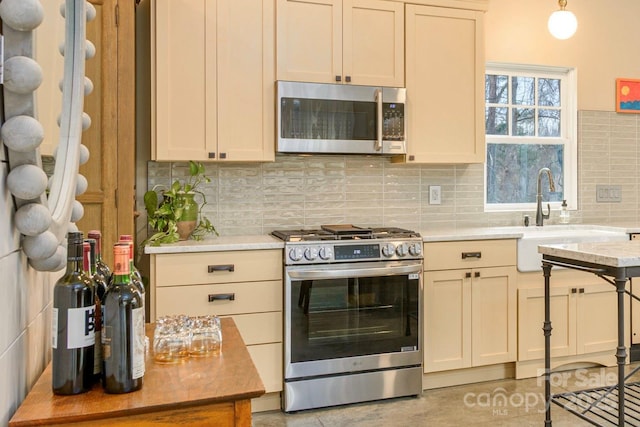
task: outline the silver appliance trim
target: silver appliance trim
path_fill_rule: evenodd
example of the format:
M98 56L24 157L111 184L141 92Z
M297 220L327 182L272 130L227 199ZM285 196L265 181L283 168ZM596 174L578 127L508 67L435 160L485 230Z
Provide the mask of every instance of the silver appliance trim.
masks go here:
M422 260L408 260L404 261L385 261L344 264L328 264L323 267L327 270L321 270L318 265L296 266L286 266L285 271L285 320L285 330L284 373L285 381L297 378L345 373L417 365L422 365L422 339L419 333L418 349L407 351L340 358L299 362L291 362L291 336L292 330L291 317L287 314L292 312L291 286L292 278L297 280L308 279L312 276L314 280L343 278L376 277L382 277L403 274L416 274L418 279L419 307L422 307L422 298L423 292L422 273L423 267ZM420 309L418 324L422 324L422 313Z
M353 403L398 397L420 395L422 391L422 367L410 367L398 369L352 374L348 376L342 376L285 382L282 405L285 412Z
M301 266L288 268L287 273L289 277L301 280L314 280L363 277L374 276L379 277L415 273L422 273L422 263L414 261L391 261L386 263L384 268L380 267L380 262L360 263L355 266L333 265L331 269L319 269L318 266Z
M406 111L403 118L403 140L383 140L381 128L383 119L382 114L382 103L394 103L406 105L406 88L401 88L313 83L278 81L277 86L276 124L277 138L277 152L286 153L350 154L366 154L387 155L406 154L407 150L406 139L407 132ZM377 116L378 124L377 137L371 140L313 139L282 138L282 106L281 99L290 97L330 100L371 102L377 104Z

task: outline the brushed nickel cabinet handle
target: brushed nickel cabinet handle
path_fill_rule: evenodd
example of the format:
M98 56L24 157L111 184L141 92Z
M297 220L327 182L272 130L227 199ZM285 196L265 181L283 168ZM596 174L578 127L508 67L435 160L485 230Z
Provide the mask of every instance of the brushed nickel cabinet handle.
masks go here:
M234 301L235 299L235 293L230 293L226 294L209 294L208 297L208 302L213 302L217 300L223 300Z
M234 264L226 264L222 265L209 265L208 268L208 273L213 273L217 271L225 271L234 272L235 270Z
M480 259L482 255L481 252L462 252L461 256L463 260L464 259L471 258L475 258Z

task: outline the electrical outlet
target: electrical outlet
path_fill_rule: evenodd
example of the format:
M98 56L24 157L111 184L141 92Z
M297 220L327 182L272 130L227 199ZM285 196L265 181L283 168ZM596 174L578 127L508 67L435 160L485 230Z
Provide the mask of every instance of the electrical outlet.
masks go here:
M622 191L620 185L596 185L596 202L621 202L621 195Z
M437 185L431 185L433 186L429 186L429 204L434 205L440 205L441 203L441 186Z

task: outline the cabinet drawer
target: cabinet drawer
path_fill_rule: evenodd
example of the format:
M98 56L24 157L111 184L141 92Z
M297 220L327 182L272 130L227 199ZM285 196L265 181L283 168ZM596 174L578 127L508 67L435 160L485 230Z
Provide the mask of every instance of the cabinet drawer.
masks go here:
M282 343L275 343L271 344L253 345L246 347L250 354L265 387L266 393L280 391L282 390L283 378L283 373L282 369L283 363L283 348ZM223 345L223 353L224 351L224 343Z
M214 314L219 316L263 312L282 311L282 281L266 281L262 282L230 283L215 285L181 286L164 287L156 289L156 316L177 314L196 315ZM224 299L209 301L212 295L223 297L227 295L233 295L234 300Z
M280 310L275 312L237 315L232 316L237 327L246 345L250 345L274 343L282 343L282 326L283 314Z
M155 254L155 283L156 287L183 285L223 283L253 281L282 280L282 250L258 250L256 251L238 251L168 254Z
M487 240L425 243L424 248L424 263L426 271L436 270L459 269L499 266L516 265L517 248L515 239L510 239L506 240Z

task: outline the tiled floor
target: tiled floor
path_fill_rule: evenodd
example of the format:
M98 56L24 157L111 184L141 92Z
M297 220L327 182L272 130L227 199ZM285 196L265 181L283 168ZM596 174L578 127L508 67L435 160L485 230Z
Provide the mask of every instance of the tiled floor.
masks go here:
M420 397L403 398L331 408L303 411L292 414L277 412L258 413L253 415L253 427L274 427L278 426L303 427L365 426L369 427L404 426L454 427L467 426L544 426L544 382L542 378L519 380L502 380L424 391ZM552 394L617 384L616 368L591 368L552 374ZM591 426L587 422L553 404L551 409L553 426ZM640 373L632 376L631 381L640 381ZM639 421L626 425L639 426ZM635 364L627 369L635 368Z

